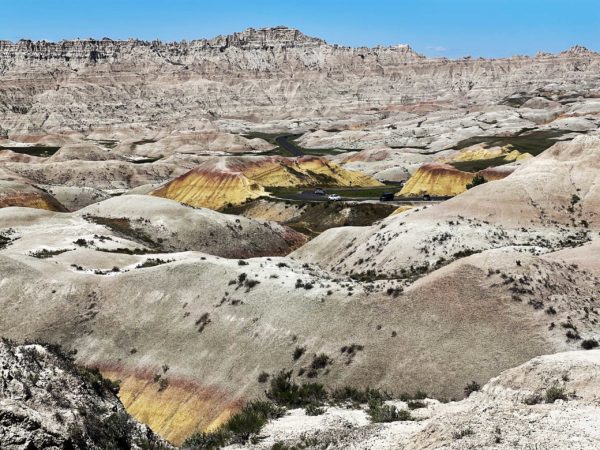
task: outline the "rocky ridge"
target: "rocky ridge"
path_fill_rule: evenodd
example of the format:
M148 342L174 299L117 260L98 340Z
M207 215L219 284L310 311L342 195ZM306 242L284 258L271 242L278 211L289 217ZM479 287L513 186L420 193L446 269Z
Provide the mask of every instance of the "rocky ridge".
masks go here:
M204 119L235 118L252 121L257 118L339 117L352 111L374 109L383 112L406 105L428 102L484 103L496 102L517 92L551 88L567 95L570 91L583 88L590 95L598 94L600 55L578 48L559 54L491 60L466 58L457 60L423 58L407 46L351 48L328 44L321 40L308 37L296 30L280 27L271 29L250 30L209 40L174 43L101 40L62 41L58 43L25 41L0 43L0 116L4 133L18 135L71 130L84 131L128 124L134 126L193 129Z
M507 449L535 447L563 449L591 450L596 448L600 435L594 425L600 412L597 402L600 371L600 351L562 353L535 358L520 366L507 370L461 402L442 403L429 399L414 401L391 401L387 404L406 412L412 419L387 423L372 423L364 408L325 407L320 415L310 415L303 410L293 410L283 417L268 424L262 431L263 439L260 443L243 447L255 449L269 449L276 445L301 448L382 450L389 449L480 449L484 448Z
M102 378L99 372L74 365L71 355L66 355L55 347L35 344L19 345L3 338L0 342L0 447L5 450L39 449L60 450L66 449L81 450L85 449L102 450L109 448L136 450L166 450L174 448L154 434L150 428L141 424L130 417L117 397L118 385Z

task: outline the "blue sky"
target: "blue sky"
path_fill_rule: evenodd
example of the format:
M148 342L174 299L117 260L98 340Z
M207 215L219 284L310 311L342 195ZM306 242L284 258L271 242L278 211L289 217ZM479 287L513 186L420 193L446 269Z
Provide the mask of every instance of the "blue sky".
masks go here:
M66 38L105 37L174 40L210 37L254 27L285 25L298 28L310 35L321 37L329 42L355 46L389 45L407 43L418 51L431 56L455 57L464 55L498 57L519 54L534 54L540 50L558 52L578 43L600 52L600 0L296 0L68 0L0 0L0 39L17 40L21 38L55 40Z

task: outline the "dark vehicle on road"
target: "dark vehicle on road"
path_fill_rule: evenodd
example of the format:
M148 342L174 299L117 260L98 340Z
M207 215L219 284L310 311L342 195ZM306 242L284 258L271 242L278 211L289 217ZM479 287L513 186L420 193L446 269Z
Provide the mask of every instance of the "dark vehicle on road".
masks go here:
M393 201L394 199L394 193L382 193L379 199L381 201Z
M426 195L422 195L424 196L422 197L424 201L431 201L431 196L428 194L424 194Z
M313 193L316 195L325 195L325 191L324 190L320 188L316 188Z

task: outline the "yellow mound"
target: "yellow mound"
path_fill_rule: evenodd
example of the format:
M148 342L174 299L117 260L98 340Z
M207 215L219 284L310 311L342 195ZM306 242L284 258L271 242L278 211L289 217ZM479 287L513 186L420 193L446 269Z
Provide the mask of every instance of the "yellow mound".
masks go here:
M521 153L517 150L513 150L513 151L507 154L504 159L509 162L527 160L533 158L532 154L526 153Z
M364 174L344 169L334 163L323 158L306 156L299 158L285 158L279 157L244 159L238 158L230 158L227 162L227 168L240 173L263 186L282 187L327 185L368 187L382 185L378 181Z
M222 159L217 162L213 161L189 172L154 191L152 195L163 197L194 206L218 209L230 204L235 205L266 195L264 187L345 186L363 187L382 186L380 182L362 173L346 170L324 158L312 157L293 158L271 157L261 158L234 158Z
M262 186L252 181L241 173L213 172L194 169L151 193L153 195L178 201L192 206L219 209L229 204L241 204L248 200L257 198L267 194Z
M476 174L474 173L461 171L450 165L438 163L432 163L421 166L409 180L398 194L400 196L421 196L427 194L433 196L455 196L466 191L467 184L471 183ZM491 181L501 179L509 175L511 171L492 168L479 172L487 181Z
M499 147L488 148L483 144L466 148L448 159L441 159L437 162L443 163L452 162L458 162L475 161L499 158L503 158L505 161L509 162L528 159L533 157L528 153L522 153L515 149L510 145Z
M195 432L215 429L229 418L233 414L239 410L241 404L233 403L226 400L226 396L214 389L206 388L178 382L166 377L169 383L165 389L161 390L159 384L154 382L151 375L146 376L127 374L116 371L103 371L104 377L121 381L119 396L128 412L139 421L149 425L155 432L175 445L180 445L184 440Z

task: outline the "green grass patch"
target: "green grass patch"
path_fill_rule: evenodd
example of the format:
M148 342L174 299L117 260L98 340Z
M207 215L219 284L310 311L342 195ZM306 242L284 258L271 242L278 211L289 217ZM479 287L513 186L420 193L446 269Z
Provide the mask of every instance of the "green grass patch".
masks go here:
M8 150L12 151L16 153L23 154L40 157L48 157L54 155L61 147L40 146L20 147L0 146L0 150Z
M277 140L281 138L285 139L287 144L295 148L302 153L306 155L318 156L333 155L344 153L348 151L357 151L338 148L319 148L315 149L311 148L305 148L297 143L297 139L301 137L301 134L277 133L249 132L251 133L243 134L242 136L248 139L252 139L257 138L262 139L277 147L277 148L266 153L267 154L275 154L288 157L294 156L293 154L278 143Z
M538 155L556 143L558 138L568 133L564 131L551 130L547 131L536 131L529 133L516 136L477 136L462 141L457 144L456 149L460 150L476 144L484 143L491 147L496 146L502 146L511 145L515 149L522 153L528 153L534 156Z
M508 161L503 157L498 157L496 158L484 159L480 160L468 161L451 162L450 165L461 171L466 172L470 172L475 173L484 170L488 168L501 166L513 161Z

